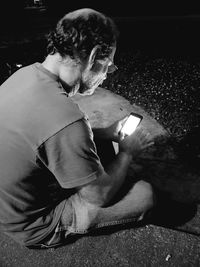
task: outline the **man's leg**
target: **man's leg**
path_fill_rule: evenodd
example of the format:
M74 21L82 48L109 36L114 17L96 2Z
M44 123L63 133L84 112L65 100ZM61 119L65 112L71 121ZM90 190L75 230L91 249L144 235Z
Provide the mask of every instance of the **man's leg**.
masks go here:
M94 231L98 229L115 225L121 225L127 223L133 222L132 226L136 223L142 220L145 214L152 208L154 203L153 194L152 188L150 184L142 180L136 182L127 194L120 200L114 204L106 207L98 207L94 205L83 200L78 193L76 193L66 200L65 207L62 213L61 218L56 228L53 233L42 242L34 247L46 248L58 246L68 242L72 241L80 235L85 234L91 231Z
M102 208L100 209L97 217L97 221L98 223L96 227L100 227L104 226L109 225L109 222L112 222L112 224L133 221L137 222L143 219L144 215L153 207L154 203L154 199L153 192L152 188L150 184L142 180L140 180L134 184L132 188L129 192L123 199L111 206L105 207L107 208Z
M71 199L74 212L74 218L70 232L79 233L83 233L88 232L88 230L107 226L111 225L122 224L127 223L132 221L136 222L140 221L149 210L153 207L154 203L154 196L152 186L147 182L143 180L139 180L134 177L129 176L125 181L122 187L116 195L106 207L98 207L89 203L82 199L80 197L78 194L72 195ZM98 154L102 163L104 167L108 164L113 160L115 156L115 151L112 142L108 141L95 139Z
M54 232L45 241L37 245L45 248L57 246L70 240L73 236L87 233L91 230L93 230L114 225L120 225L125 223L141 221L146 213L153 207L154 201L154 197L152 188L150 184L142 180L136 181L134 177L128 177L127 181L125 181L122 187L111 202L105 207L99 207L87 202L77 193L74 194L66 200L65 206L60 220ZM103 165L105 166L114 159L115 152L111 142L104 141L97 144L97 148Z
M83 234L89 232L90 230L94 230L102 227L106 227L114 225L120 225L126 223L133 222L137 222L141 221L146 213L153 207L154 201L153 191L150 184L142 180L135 183L127 195L119 201L114 204L110 206L104 207L99 207L87 202L81 198L78 194L73 195L70 199L72 205L73 213L73 217L72 224L68 228L69 233Z

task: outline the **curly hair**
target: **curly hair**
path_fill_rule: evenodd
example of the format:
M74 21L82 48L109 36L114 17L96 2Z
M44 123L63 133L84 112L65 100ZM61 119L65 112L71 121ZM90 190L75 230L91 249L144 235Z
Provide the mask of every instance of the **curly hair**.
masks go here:
M96 55L97 59L103 59L107 57L111 52L112 47L116 44L119 33L114 21L110 18L94 10L90 9L81 9L76 11L69 13L59 20L55 28L47 37L47 54L53 54L57 52L63 57L69 56L73 59L78 57L83 60L87 58L91 51L97 45L99 48Z

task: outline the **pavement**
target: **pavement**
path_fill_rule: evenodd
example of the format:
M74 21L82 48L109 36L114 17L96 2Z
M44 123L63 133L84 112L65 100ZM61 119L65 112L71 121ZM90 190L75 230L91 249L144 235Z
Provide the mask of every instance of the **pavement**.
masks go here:
M70 266L75 267L91 266L92 267L113 267L111 266L132 267L160 267L171 266L178 267L183 266L187 267L192 266L200 266L200 261L199 257L200 245L199 238L195 236L156 226L149 225L141 228L123 229L113 233L108 233L97 236L84 236L72 243L56 249L42 250L32 250L22 247L6 236L0 233L0 266L3 267L11 266L16 267L62 267Z
M177 229L171 229L164 226L151 224L136 226L131 224L111 229L103 230L95 234L90 234L81 237L61 247L54 249L37 249L37 250L25 248L21 246L4 234L0 232L0 267L14 266L15 267L32 267L77 266L96 266L100 267L113 266L132 266L136 267L155 266L163 267L168 266L200 266L200 258L199 254L200 248L200 237L194 234L186 233ZM81 109L86 112L90 120L92 127L106 127L117 119L121 118L133 111L142 114L144 118L142 125L147 128L154 138L167 136L166 130L154 119L138 106L130 104L128 100L103 88L99 88L94 95L82 97L78 94L73 100L78 103ZM139 166L133 164L132 168Z

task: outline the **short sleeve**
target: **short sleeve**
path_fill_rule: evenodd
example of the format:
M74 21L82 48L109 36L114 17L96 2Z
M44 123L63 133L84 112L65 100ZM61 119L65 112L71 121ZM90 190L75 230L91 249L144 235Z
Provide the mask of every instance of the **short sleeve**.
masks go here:
M72 188L80 186L88 183L95 180L97 177L98 172L102 170L102 166L99 157L98 157L95 144L93 140L93 134L88 120L84 118L73 123L64 128L60 131L51 137L46 141L42 144L38 150L38 154L40 159L53 174L63 188Z

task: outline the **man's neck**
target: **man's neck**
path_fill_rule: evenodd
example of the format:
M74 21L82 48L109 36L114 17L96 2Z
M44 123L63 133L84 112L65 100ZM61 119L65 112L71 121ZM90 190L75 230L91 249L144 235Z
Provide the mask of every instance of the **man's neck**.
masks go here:
M42 66L49 71L54 74L58 76L58 57L55 53L55 55L48 55L44 61L42 62Z

